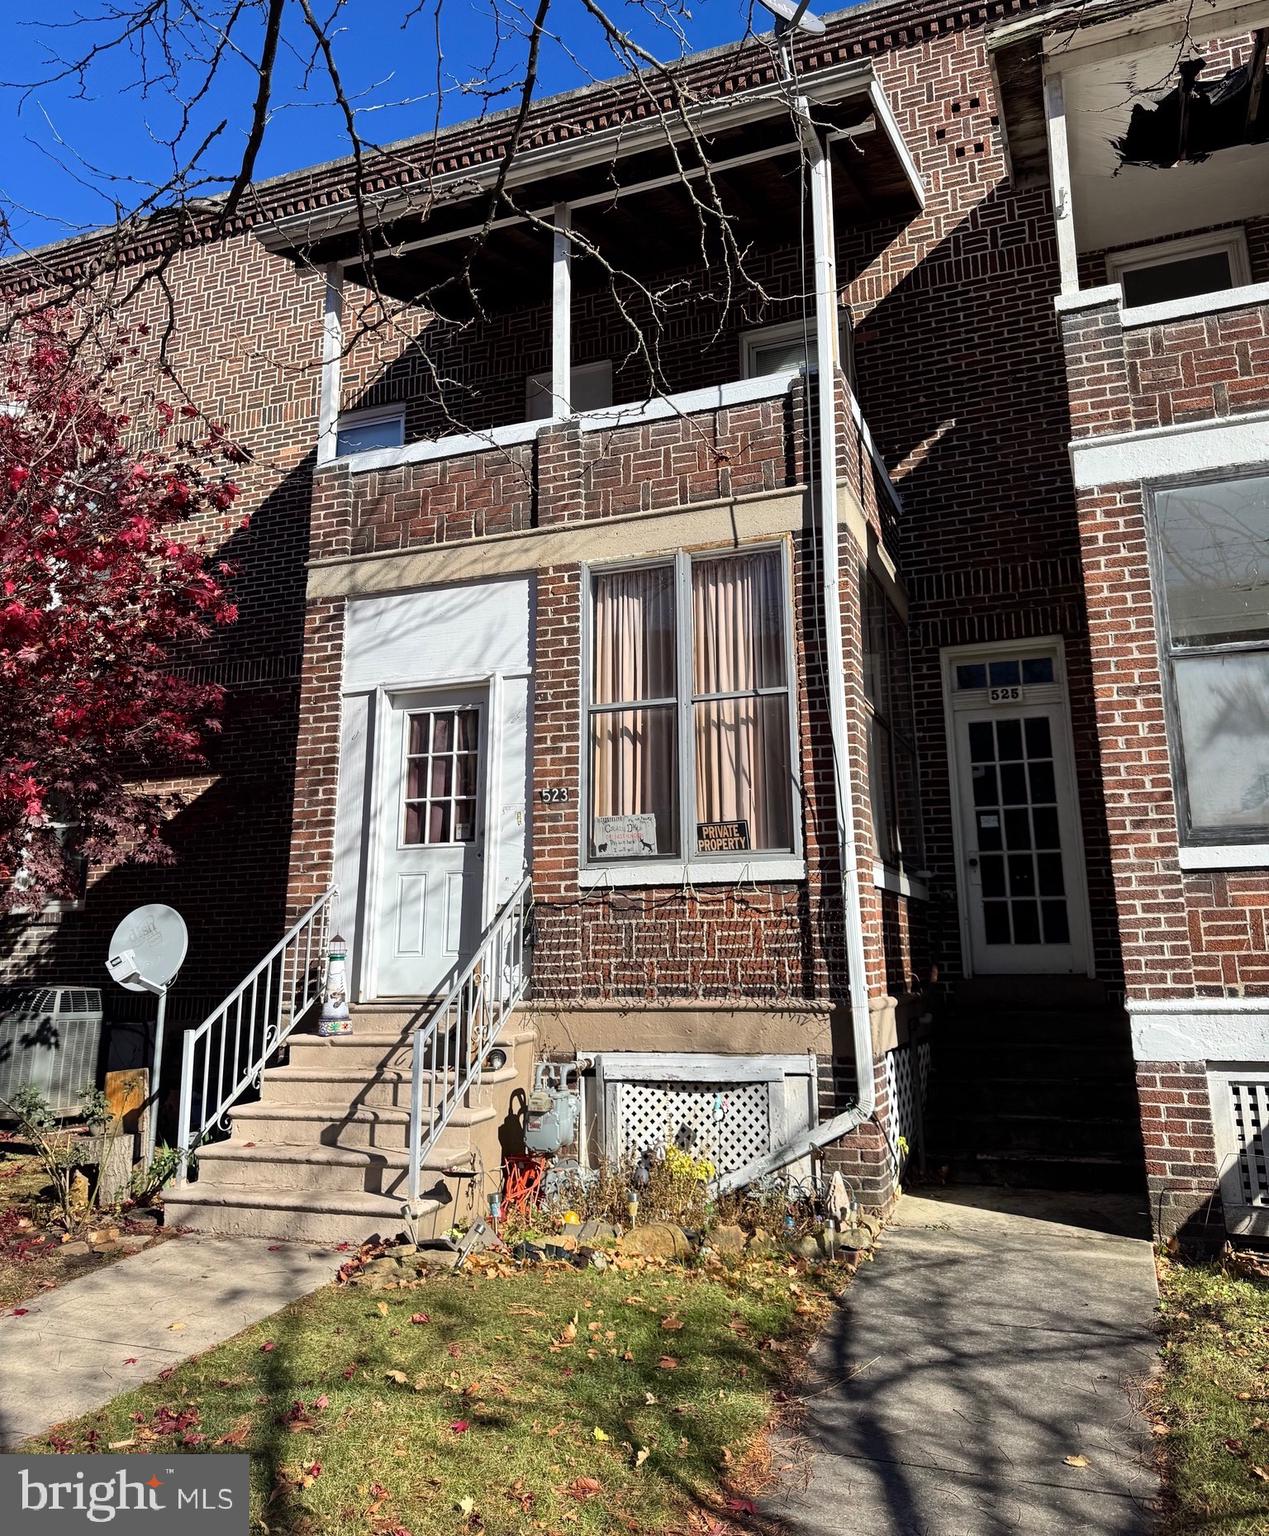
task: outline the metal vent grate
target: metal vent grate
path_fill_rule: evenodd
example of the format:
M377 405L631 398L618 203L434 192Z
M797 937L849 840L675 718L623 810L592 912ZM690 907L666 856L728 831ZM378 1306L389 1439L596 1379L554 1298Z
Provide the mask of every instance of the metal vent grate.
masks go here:
M1269 1133L1269 1080L1244 1078L1227 1080L1237 1149L1237 1161L1244 1206L1269 1210L1269 1168L1267 1164L1267 1137Z
M771 1085L765 1082L742 1084L718 1082L669 1083L625 1082L617 1084L617 1142L621 1154L634 1154L671 1145L710 1159L721 1173L741 1168L771 1150Z
M1208 1083L1223 1210L1227 1229L1232 1233L1269 1237L1269 1078L1262 1063L1229 1063L1208 1065Z

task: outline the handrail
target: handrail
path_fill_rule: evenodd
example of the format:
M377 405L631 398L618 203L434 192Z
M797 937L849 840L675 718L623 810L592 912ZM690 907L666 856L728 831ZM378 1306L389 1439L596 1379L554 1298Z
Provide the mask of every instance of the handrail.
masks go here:
M301 916L272 950L258 963L200 1025L184 1034L178 1140L181 1181L188 1180L190 1158L195 1149L217 1125L228 1131L227 1112L249 1086L260 1086L265 1066L321 992L322 968L337 888L332 886ZM201 1077L196 1063L201 1046ZM195 1110L195 1079L200 1081Z
M419 1199L422 1163L477 1079L508 1017L523 997L528 984L527 934L532 884L527 875L485 930L470 962L463 968L426 1019L413 1033L412 1044L407 1215L413 1215Z

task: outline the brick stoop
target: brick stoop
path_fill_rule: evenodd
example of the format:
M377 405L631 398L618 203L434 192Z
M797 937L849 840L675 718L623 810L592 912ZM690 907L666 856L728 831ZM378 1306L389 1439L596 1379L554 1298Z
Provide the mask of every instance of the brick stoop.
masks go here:
M1014 1187L1138 1193L1144 1190L1144 1161L1127 1015L1092 999L1073 1005L1058 991L1047 1000L1024 1006L1014 1000L960 999L935 1037L927 1137L929 1174L958 1183L996 1184Z
M424 1004L354 1006L352 1034L328 1040L300 1031L287 1042L287 1063L266 1069L260 1100L234 1107L230 1139L203 1147L197 1155L197 1179L171 1190L164 1202L167 1223L221 1235L263 1236L333 1243L393 1235L403 1229L408 1175L410 1036ZM482 1074L423 1161L424 1177L416 1218L420 1235L434 1235L487 1211L487 1195L498 1186L504 1150L512 1150L516 1138L515 1103L530 1087L536 1034L520 1014L499 1042L509 1053L506 1067Z

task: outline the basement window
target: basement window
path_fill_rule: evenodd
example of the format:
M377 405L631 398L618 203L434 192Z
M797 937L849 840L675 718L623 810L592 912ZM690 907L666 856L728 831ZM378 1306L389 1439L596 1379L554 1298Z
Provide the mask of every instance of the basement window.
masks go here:
M336 456L343 457L379 449L402 447L405 439L405 406L399 405L341 413L337 427Z
M1250 477L1195 483L1154 491L1152 516L1162 650L1168 678L1173 769L1183 841L1193 845L1262 843L1269 839L1269 471Z
M732 867L798 854L796 747L788 609L789 579L783 546L695 556L590 572L588 601L587 810L584 853L587 864L637 867L649 863Z
M1108 280L1121 284L1124 308L1136 308L1230 290L1250 283L1250 268L1245 233L1241 228L1216 234L1169 241L1109 254L1106 259Z

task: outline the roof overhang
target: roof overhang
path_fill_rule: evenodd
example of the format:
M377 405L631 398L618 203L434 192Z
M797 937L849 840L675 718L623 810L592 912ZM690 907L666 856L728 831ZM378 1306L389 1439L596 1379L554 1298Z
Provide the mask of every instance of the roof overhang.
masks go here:
M793 90L808 101L812 122L826 133L861 212L908 217L924 207L926 189L870 63L865 61L829 68L801 78L795 88L778 82L673 112L664 111L551 143L530 143L516 153L505 175L498 209L490 208L490 197L499 184L500 161L426 177L359 200L353 197L258 227L256 237L270 250L313 262L356 264L371 250L387 254L461 238L491 217L540 217L560 203L595 205L626 196L627 192L701 173L730 162L776 157L797 147L800 126Z
M1069 131L1081 111L1102 113L1099 135L1106 143L1125 127L1133 100L1144 99L1141 87L1158 85L1158 60L1174 70L1182 52L1208 39L1236 37L1269 24L1269 0L1078 0L990 29L987 44L1001 109L1002 138L1011 175L1016 183L1049 178L1044 96L1045 75L1060 74L1065 81ZM1110 120L1109 107L1118 107L1124 123ZM1173 197L1178 207L1185 205L1184 193ZM1080 157L1079 145L1072 144L1073 156Z

